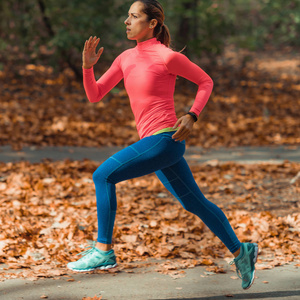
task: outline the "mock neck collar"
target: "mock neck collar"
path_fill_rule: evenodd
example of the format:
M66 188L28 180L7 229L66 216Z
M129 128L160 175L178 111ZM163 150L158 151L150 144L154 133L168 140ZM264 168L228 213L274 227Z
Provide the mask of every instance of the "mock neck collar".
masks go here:
M156 37L154 37L152 38L142 42L138 42L136 47L137 47L138 50L143 50L151 46L156 44L160 44L161 42L156 39Z

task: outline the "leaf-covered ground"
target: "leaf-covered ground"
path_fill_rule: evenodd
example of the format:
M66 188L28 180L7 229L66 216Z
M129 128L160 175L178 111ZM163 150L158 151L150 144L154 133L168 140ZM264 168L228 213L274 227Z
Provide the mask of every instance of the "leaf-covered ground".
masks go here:
M0 273L0 278L26 277L33 280L43 277L54 277L64 274L72 274L66 268L66 263L78 258L76 254L83 251L89 240L95 240L97 235L97 222L96 203L91 175L98 165L91 161L67 161L54 162L46 161L34 165L27 162L0 164L0 216L1 220L0 245L0 262L9 266ZM232 163L221 164L213 161L209 163L191 167L198 184L206 196L225 212L241 242L253 241L258 242L261 252L257 267L263 269L293 262L300 264L300 206L299 202L300 186L299 163L285 162L281 164L262 164L244 165ZM119 183L117 187L118 207L114 237L114 241L119 267L116 271L123 269L128 272L142 263L157 264L151 259L164 260L158 267L158 271L176 276L181 276L178 270L199 265L207 266L208 272L225 272L223 268L216 263L216 258L231 259L231 255L224 246L198 218L183 209L179 203L166 191L154 174ZM11 273L15 269L20 269L15 273Z
M0 72L0 145L11 145L15 149L19 149L26 145L36 145L40 146L55 145L94 146L127 145L138 140L134 119L126 92L121 84L98 103L89 103L86 96L81 82L76 82L71 71L67 69L57 76L51 67L30 64L23 66L16 64L7 66L5 70ZM220 146L265 145L300 144L300 112L298 108L300 104L300 80L299 55L289 53L261 54L245 54L234 51L227 51L222 60L216 62L215 66L199 63L211 76L215 83L213 93L200 118L189 140L189 145L196 145L207 148ZM175 95L175 106L178 117L184 114L193 104L197 88L193 83L188 84L186 80L179 78ZM96 75L97 79L105 70L100 71L101 64L99 64Z

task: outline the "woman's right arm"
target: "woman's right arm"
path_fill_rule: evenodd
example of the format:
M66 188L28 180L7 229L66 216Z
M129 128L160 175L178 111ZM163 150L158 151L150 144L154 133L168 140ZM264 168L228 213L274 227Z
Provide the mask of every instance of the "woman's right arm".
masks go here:
M118 56L114 61L110 68L102 75L98 81L95 80L95 77L93 67L99 59L103 51L103 47L102 46L96 54L96 48L100 40L99 38L93 37L95 38L90 37L85 43L82 57L83 61L83 82L86 94L90 102L97 102L101 100L112 88L118 84L123 77L123 73L119 63L120 57Z

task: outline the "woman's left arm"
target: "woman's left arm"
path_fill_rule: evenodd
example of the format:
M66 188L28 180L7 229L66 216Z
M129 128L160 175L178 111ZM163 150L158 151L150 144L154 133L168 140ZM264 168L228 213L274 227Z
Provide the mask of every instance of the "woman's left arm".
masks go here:
M184 55L178 52L172 52L165 60L166 66L170 73L183 77L193 82L198 85L198 88L194 103L190 110L190 112L194 113L198 117L201 112L206 104L211 94L213 86L213 82L209 75L203 71L200 67L191 61ZM177 131L173 136L174 139L182 141L189 135L193 127L194 121L193 117L190 115L186 115L181 118L180 117L174 126L175 129L180 123L180 127Z

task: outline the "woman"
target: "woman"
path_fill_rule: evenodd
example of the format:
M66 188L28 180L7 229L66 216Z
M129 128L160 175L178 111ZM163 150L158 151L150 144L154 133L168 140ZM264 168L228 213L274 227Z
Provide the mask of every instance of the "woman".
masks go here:
M130 103L134 114L137 128L140 137L139 141L115 154L107 160L97 169L93 175L96 191L98 224L98 238L90 250L85 251L82 258L75 262L68 263L68 268L79 272L116 267L116 259L112 246L112 236L117 206L115 188L115 184L121 181L141 176L154 172L165 186L181 203L185 209L199 216L202 220L222 241L235 257L234 262L241 275L243 289L249 288L253 282L258 250L257 244L247 243L240 243L223 212L214 204L207 200L199 189L183 156L185 149L185 140L192 130L193 126L211 94L213 83L210 77L199 67L182 54L169 49L170 37L168 29L164 22L164 14L162 6L155 0L137 0L131 6L125 24L128 39L137 41L137 46L123 52L116 58L107 72L96 82L93 68L103 52L103 46L96 54L96 48L100 39L92 36L85 43L83 54L83 79L85 91L90 102L100 101L120 80L124 78L124 84L130 99ZM184 77L195 83L199 86L194 103L189 112L177 120L175 112L173 94L177 75Z

